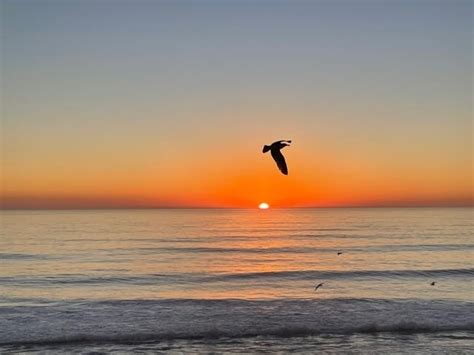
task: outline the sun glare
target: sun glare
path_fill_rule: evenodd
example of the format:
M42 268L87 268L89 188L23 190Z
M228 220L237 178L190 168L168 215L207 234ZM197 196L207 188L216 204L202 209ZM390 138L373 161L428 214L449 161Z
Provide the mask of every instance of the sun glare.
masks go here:
M269 207L269 205L267 203L263 202L259 204L259 209L268 209Z

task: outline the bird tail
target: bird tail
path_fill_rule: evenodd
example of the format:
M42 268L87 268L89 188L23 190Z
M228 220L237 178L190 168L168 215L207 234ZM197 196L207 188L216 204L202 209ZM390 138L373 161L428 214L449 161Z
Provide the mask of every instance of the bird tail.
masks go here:
M264 145L262 152L265 153L269 151L271 149L270 146L266 145Z

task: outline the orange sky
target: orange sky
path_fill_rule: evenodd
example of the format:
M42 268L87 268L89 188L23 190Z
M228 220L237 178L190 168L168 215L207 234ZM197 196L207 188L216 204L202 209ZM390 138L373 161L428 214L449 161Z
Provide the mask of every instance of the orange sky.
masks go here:
M103 3L27 1L5 3L2 25L3 40L2 71L1 199L3 208L202 207L255 207L264 200L274 207L471 205L473 188L472 139L472 23L470 3L394 2L390 5L359 2L357 6L322 1L271 5L235 2L219 4L203 1L199 11L188 11L192 3L145 2L139 7L126 2L109 7ZM293 139L293 146L284 149L290 171L287 177L279 173L269 154L261 154L262 146L278 139Z
M471 180L454 166L448 168L429 164L414 166L409 162L402 164L395 158L384 160L373 155L366 157L354 157L352 152L346 152L344 159L337 158L343 153L327 152L319 145L320 152L307 153L313 142L295 140L293 145L283 150L289 166L289 176L284 176L278 171L270 155L262 153L255 138L255 146L243 144L235 149L228 148L212 155L212 147L187 149L172 156L180 156L182 160L172 160L166 155L135 161L133 166L107 165L107 157L94 156L95 160L77 161L66 170L56 165L45 171L42 166L28 166L22 179L15 179L5 174L6 179L16 183L4 184L11 189L4 197L5 208L56 208L149 207L255 207L262 201L268 202L272 207L375 206L468 205L472 202L470 192ZM194 159L185 158L189 153ZM53 167L56 173L51 174Z

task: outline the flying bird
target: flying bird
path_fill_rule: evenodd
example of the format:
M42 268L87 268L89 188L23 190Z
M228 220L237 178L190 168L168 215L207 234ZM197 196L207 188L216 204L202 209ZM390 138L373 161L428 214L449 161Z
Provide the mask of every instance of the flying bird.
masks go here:
M316 285L314 290L317 291L318 289L318 288L322 287L324 283L318 283L320 284Z
M339 255L343 254L343 252L337 252L337 255Z
M281 140L273 143L269 146L264 144L263 151L261 152L265 153L269 151L270 149L271 153L271 154L277 165L279 169L284 175L288 175L288 170L287 165L285 159L280 150L285 147L290 145L288 144L292 142L291 140Z
M430 285L433 286L437 283L434 281L433 282L432 281Z

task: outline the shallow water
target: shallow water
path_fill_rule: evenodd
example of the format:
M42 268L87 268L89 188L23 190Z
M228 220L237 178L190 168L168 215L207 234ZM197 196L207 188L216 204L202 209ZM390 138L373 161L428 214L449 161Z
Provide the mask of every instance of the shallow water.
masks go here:
M315 352L386 352L468 353L473 344L474 334L473 210L468 208L432 209L404 209L190 210L6 211L2 211L2 234L0 238L0 351L115 352ZM321 282L325 284L315 293L314 285Z

